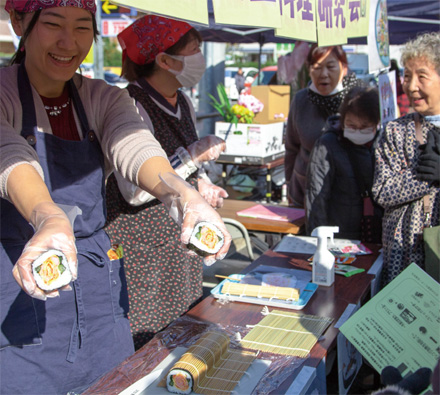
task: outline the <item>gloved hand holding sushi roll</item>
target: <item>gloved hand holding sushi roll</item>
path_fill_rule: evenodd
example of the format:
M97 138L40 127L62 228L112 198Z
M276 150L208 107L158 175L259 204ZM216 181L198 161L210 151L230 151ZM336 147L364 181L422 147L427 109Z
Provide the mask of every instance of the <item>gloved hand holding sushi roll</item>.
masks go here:
M204 263L209 266L213 264L216 260L220 260L224 258L229 249L231 241L231 237L224 224L220 216L192 186L173 173L163 173L160 177L162 182L154 192L167 207L172 218L182 227L181 232L181 241L185 246L190 247L194 246L197 248L191 248L199 255L204 256ZM204 225L203 230L199 229L201 227L200 223ZM196 241L201 239L201 244Z
M219 155L226 149L226 144L224 140L220 138L213 135L209 135L204 137L188 146L187 150L190 155L192 160L195 165L200 168L203 162L211 161L218 159Z
M43 202L36 205L29 220L36 231L25 247L20 257L12 269L14 277L24 291L32 297L42 300L52 297L59 296L59 290L69 290L70 286L65 284L76 279L77 275L77 262L75 240L71 223L64 211L52 202ZM58 288L57 284L64 284Z

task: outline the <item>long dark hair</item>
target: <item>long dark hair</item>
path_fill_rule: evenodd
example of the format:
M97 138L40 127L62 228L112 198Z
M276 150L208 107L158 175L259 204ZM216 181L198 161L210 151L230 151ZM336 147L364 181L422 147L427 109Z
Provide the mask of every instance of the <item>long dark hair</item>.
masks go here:
M35 12L26 30L20 40L19 45L17 50L11 59L9 65L17 64L21 64L26 55L25 50L24 44L26 40L35 26L38 20L41 13L41 9ZM95 43L99 34L95 16L96 15L92 14L92 21L94 36ZM17 19L18 20L23 20L23 19L26 14L27 13L14 11Z

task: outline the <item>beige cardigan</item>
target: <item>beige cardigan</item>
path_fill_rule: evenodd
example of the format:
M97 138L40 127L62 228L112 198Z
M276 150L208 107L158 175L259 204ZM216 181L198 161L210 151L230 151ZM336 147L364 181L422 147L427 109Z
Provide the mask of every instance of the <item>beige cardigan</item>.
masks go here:
M101 80L88 79L76 73L74 79L86 113L90 128L94 130L100 143L105 159L106 176L116 169L120 172L122 176L137 184L137 173L144 162L154 156L167 157L160 145L146 126L127 90L112 86ZM20 164L27 163L34 167L43 178L43 171L39 164L38 157L35 151L20 134L22 126L22 110L18 92L17 77L18 65L0 69L0 100L1 104L0 129L0 197L8 199L7 188L7 179L13 168ZM45 133L52 133L49 120L40 97L33 87L32 90L36 111L38 130ZM78 131L81 129L77 118ZM77 160L87 160L85 157Z

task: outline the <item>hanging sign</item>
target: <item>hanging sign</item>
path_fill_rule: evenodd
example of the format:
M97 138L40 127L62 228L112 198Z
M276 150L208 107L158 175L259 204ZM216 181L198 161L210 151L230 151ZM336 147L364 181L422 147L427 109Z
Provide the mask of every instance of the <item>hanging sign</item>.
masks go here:
M125 7L134 8L140 11L157 14L173 18L190 21L206 25L209 25L208 10L207 0L159 0L161 1L153 0L125 0L117 1L110 0L111 3L121 5Z
M281 21L280 6L277 0L212 0L214 10L215 22L221 24L241 25L245 26L266 27L271 27L276 28L281 27L282 23Z
M381 122L383 126L390 121L394 120L398 117L397 94L395 70L386 73L380 74L378 79L379 87L380 106L381 116Z
M317 29L318 42L318 46L342 45L347 43L347 34L346 30L347 26L347 0L317 0L317 6L316 12L317 16L317 21L316 25Z
M369 20L370 0L348 0L347 19L347 37L367 37L369 33Z
M285 0L281 2L280 6L282 17L282 27L275 30L275 36L292 38L303 41L315 42L317 41L316 28L316 18L315 14L316 4L316 0L305 0L301 1L295 0Z
M377 72L389 67L390 63L389 40L387 10L387 5L386 0L370 0L370 20L371 27L368 36L369 67L369 73Z

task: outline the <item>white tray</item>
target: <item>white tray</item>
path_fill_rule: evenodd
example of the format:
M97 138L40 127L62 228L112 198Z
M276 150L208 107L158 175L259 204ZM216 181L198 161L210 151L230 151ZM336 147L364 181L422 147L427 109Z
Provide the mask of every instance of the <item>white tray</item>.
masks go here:
M225 283L232 281L226 279L211 290L211 294L217 299L224 298L230 301L235 301L277 307L299 310L303 309L312 297L319 285L309 282L301 291L299 300L295 301L289 301L274 299L245 296L229 295L222 292L222 288ZM265 271L266 273L273 272L283 272L294 274L300 272L295 269L288 269L264 266L260 266L255 269L255 271ZM233 274L228 277L239 280L243 279L246 275L237 274Z

